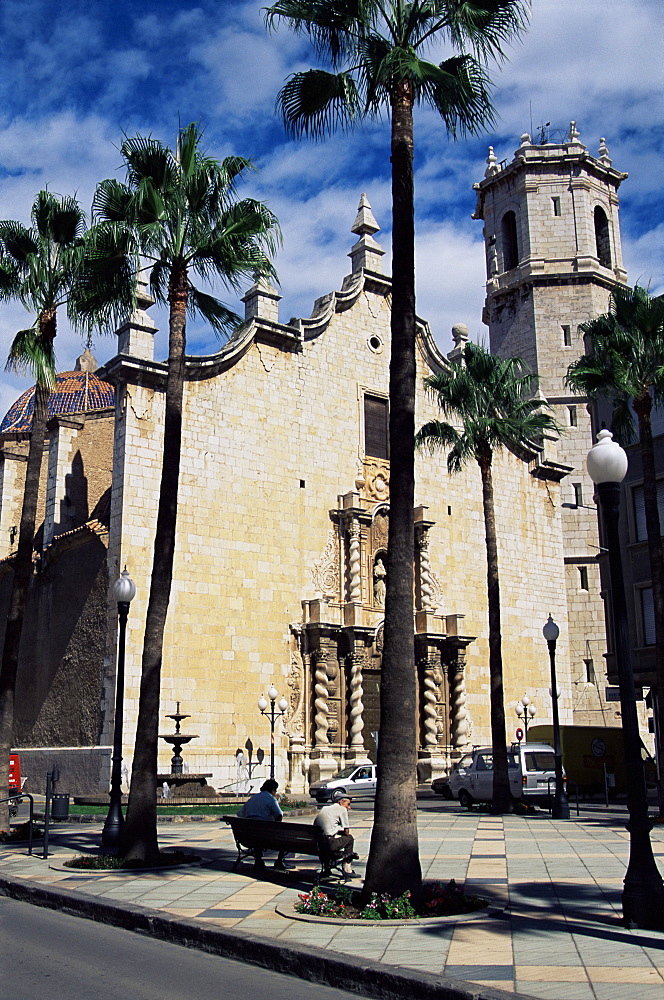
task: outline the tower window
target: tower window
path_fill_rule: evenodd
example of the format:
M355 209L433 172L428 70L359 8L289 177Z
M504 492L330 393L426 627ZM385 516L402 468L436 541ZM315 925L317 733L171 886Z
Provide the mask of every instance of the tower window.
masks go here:
M577 410L577 406L569 406L568 408L569 426L574 427L578 427Z
M576 506L583 506L583 488L581 483L573 483L574 497L574 502Z
M502 219L501 228L503 260L503 268L505 271L513 269L518 265L519 257L516 218L514 211L507 211Z
M594 222L596 249L596 254L601 265L608 268L612 266L611 254L608 219L602 207L596 206L594 212Z
M553 215L557 217L561 216L561 200L559 196L555 196L551 199L552 201Z
M634 511L635 541L645 541L647 536L644 489L643 485L639 484L633 488L632 494ZM664 537L664 479L657 480L657 499L660 528L660 534Z
M654 608L653 587L644 587L640 589L642 626L643 632L643 646L655 645L655 621Z
M571 327L568 325L562 325L563 340L564 346L572 346L571 331Z
M584 662L586 682L594 684L596 681L595 675L594 664L593 659L584 659Z
M588 570L586 566L578 566L579 572L579 585L581 590L588 591Z
M365 454L377 458L387 460L389 456L388 409L388 400L366 395L364 395L364 426Z

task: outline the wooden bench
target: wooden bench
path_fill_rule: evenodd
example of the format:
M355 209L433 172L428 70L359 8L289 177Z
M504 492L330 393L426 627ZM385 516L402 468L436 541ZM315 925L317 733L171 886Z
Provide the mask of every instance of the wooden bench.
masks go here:
M321 864L320 877L326 877L336 874L345 879L342 868L345 852L330 853L327 838L318 828L311 824L288 822L275 822L239 817L235 815L225 815L220 818L230 825L235 839L238 855L235 865L249 856L253 856L255 850L271 850L299 854L312 855L318 858Z

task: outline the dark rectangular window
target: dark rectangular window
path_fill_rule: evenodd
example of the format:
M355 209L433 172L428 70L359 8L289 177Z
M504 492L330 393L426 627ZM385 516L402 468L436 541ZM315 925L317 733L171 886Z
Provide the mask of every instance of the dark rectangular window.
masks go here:
M559 196L553 196L552 199L553 215L557 217L561 216L561 200Z
M376 458L388 460L389 456L388 413L388 400L364 395L364 426L365 454Z
M586 566L580 566L579 569L579 581L580 589L588 592L588 571Z
M577 410L576 406L568 406L569 422L570 427L577 427Z
M635 541L645 541L647 537L645 510L644 492L643 485L638 485L633 488L633 499L635 523ZM657 498L660 528L660 534L664 536L664 479L657 481Z
M643 642L644 646L655 645L655 627L654 606L653 591L652 587L645 587L640 590L643 636Z
M574 502L576 506L583 506L583 488L581 483L573 483L574 495Z
M563 340L564 346L571 346L572 342L571 335L571 327L568 325L562 325Z
M594 664L593 659L584 659L586 682L589 683L593 683L594 685L596 679L595 676Z

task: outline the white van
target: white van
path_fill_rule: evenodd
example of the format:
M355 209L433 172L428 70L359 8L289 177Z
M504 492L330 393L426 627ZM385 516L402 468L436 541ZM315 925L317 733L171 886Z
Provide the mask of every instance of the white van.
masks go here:
M351 798L358 797L374 797L376 788L376 766L363 764L349 766L340 771L329 780L315 782L310 785L309 793L320 802L337 801L345 795Z
M510 789L513 798L532 804L548 804L555 791L555 769L554 750L550 745L542 743L521 743L512 745L507 752ZM449 778L449 787L452 797L459 800L461 805L469 808L474 802L491 802L493 795L493 752L491 747L479 747L462 757L453 768Z

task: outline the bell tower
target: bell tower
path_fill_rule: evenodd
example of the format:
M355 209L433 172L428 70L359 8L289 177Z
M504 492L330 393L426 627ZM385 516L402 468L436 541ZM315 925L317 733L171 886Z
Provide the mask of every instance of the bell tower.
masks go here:
M474 185L478 197L474 218L483 220L487 271L486 297L482 320L488 325L491 351L501 356L522 356L539 378L539 386L563 431L557 445L557 460L574 470L562 481L563 541L570 627L569 640L576 724L607 724L607 710L603 700L605 635L598 563L599 545L592 484L585 470L585 457L593 439L592 417L585 398L572 394L564 384L568 365L586 350L578 325L608 310L611 287L625 282L618 215L618 188L627 175L614 169L604 137L595 158L581 141L574 121L561 141L550 141L546 132L534 144L529 134L524 134L511 162L499 162L490 146L484 179Z

